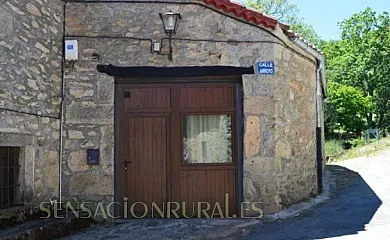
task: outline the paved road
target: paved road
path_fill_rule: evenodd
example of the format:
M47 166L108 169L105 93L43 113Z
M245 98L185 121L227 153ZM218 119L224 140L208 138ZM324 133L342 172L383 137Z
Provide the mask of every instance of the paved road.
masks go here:
M264 240L268 239L273 240L322 239L340 239L344 240L355 239L390 239L390 152L386 152L379 156L375 157L354 159L339 163L333 167L333 172L345 174L344 170L351 173L350 170L357 172L356 177L346 189L336 196L334 196L328 201L296 218L281 221L277 223L265 224L258 227L246 240Z

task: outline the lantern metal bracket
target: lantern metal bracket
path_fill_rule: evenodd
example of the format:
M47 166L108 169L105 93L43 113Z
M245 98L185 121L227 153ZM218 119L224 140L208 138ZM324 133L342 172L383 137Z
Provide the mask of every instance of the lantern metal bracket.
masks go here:
M169 53L168 57L169 61L173 61L173 54L172 39L172 34L170 33L168 34L169 38L168 36L169 46Z
M168 57L169 61L173 61L173 53L172 40L172 36L177 33L176 32L178 27L179 20L183 19L182 18L179 12L174 12L171 10L168 12L163 12L159 14L161 19L162 20L165 32L168 36L169 46L169 52ZM160 45L162 48L164 39L162 39ZM161 54L161 50L159 53L163 56L165 54Z
M167 56L168 56L169 61L173 61L173 54L172 39L173 39L171 34L169 34L167 38L164 38L159 41L154 40L152 43L151 53L157 53L158 55ZM164 45L164 41L167 40L168 40L169 44L169 52L167 53L163 53L162 49Z

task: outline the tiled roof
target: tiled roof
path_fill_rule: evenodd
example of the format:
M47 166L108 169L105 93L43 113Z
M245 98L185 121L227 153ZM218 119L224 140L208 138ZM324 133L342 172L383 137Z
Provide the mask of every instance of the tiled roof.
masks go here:
M242 4L228 0L197 0L207 5L211 6L226 13L234 15L236 17L255 24L257 25L261 25L267 28L275 29L278 24L285 34L290 38L294 38L298 39L304 43L311 48L322 54L322 53L317 47L310 43L305 40L297 34L290 30L290 26L280 22L276 19L266 14L262 13L255 9L246 7Z
M286 34L291 40L292 38L297 39L304 43L305 44L309 47L315 50L321 54L323 55L324 54L318 47L311 43L306 40L298 34L292 31L293 30L288 30Z
M233 2L229 0L197 0L211 6L224 12L232 14L238 18L242 18L248 22L251 22L258 25L262 25L267 28L275 29L277 23L285 31L289 31L289 26L278 21L274 18L258 11L254 9L245 7L246 6L239 3Z

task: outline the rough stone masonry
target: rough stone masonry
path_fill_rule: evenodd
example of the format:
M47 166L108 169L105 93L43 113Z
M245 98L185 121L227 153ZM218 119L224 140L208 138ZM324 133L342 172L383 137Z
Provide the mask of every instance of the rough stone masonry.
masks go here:
M63 4L58 0L6 0L1 3L0 12L0 108L9 110L0 110L0 146L13 146L21 148L20 166L21 164L20 192L21 196L17 203L30 203L48 199L52 197L58 197L59 178L59 119L61 92L61 78L63 22Z
M111 3L66 2L65 16L62 20L63 3L58 0L7 0L0 8L0 19L7 24L0 26L0 45L2 53L0 57L0 105L5 108L21 110L51 117L41 117L1 110L0 133L11 135L15 138L27 139L22 148L31 152L34 157L26 157L24 162L27 200L58 197L59 177L59 121L55 119L60 114L61 90L62 22L65 21L65 33L68 39L79 40L79 61L75 62L74 67L65 68L64 77L64 146L61 164L62 172L61 192L65 198L72 198L80 200L113 200L114 193L114 79L96 70L97 64L111 64L119 66L213 66L217 65L241 67L249 67L260 61L275 61L276 75L243 75L244 147L244 201L261 201L266 214L276 212L292 204L309 198L317 194L316 137L316 59L293 44L278 26L275 30L252 25L215 11L195 1L180 1L187 4L174 4L178 1ZM187 40L173 40L173 63L166 56L151 53L151 42L135 38L159 40L166 37L158 13L167 10L179 11L183 17L176 37ZM100 166L88 166L85 161L87 148L99 148L101 152ZM92 58L92 54L99 54L101 58L98 63ZM0 140L0 146L12 143ZM161 48L168 49L166 41ZM217 41L203 41L211 38Z

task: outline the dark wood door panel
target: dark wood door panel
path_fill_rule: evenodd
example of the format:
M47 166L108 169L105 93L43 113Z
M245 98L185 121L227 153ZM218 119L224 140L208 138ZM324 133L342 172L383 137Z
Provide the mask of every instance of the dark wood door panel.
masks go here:
M125 112L147 112L164 111L163 109L170 111L171 103L171 89L166 87L164 88L160 88L152 87L148 88L142 87L127 87L123 88L124 102L124 108Z
M218 203L221 208L225 218L228 211L230 217L232 214L236 214L236 169L232 170L224 170L182 171L180 174L180 188L177 189L177 200L186 203L187 208L186 209L187 215L194 211L196 216L196 218L199 214L199 210L204 210L211 216L214 208ZM209 217L202 213L202 217ZM219 215L214 214L216 218ZM201 209L198 208L200 203ZM207 210L208 206L211 208Z
M211 86L196 86L192 87L188 86L183 87L179 87L179 100L180 108L231 108L235 106L235 91L234 86L227 86L223 87L215 86L209 85Z
M121 195L128 198L130 202L142 202L151 207L152 202L162 203L167 201L167 188L168 184L167 175L167 164L169 137L169 118L161 116L159 117L153 116L149 117L145 116L143 117L126 117L127 131L123 133L125 143L126 153L123 157L120 165L124 168L121 170L123 178ZM137 205L133 212L144 212L142 205ZM125 167L127 161L127 172Z

